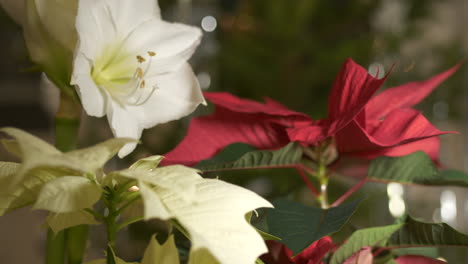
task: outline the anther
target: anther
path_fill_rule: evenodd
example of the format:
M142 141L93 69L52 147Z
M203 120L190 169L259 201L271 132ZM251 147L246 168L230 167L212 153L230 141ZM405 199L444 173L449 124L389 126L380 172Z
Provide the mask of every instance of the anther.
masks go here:
M140 88L144 88L145 86L145 80L142 80L140 83Z
M143 71L139 66L136 71L136 75L139 79L143 78L144 73L143 72Z
M146 61L142 56L138 55L136 57L138 62L141 63L145 62Z
M156 55L156 53L152 51L148 51L148 55L152 57Z

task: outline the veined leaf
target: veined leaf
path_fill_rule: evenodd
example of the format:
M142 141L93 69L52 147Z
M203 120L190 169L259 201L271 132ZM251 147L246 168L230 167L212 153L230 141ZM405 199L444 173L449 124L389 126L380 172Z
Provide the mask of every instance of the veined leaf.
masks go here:
M41 189L39 195L35 204L34 203L34 208L39 209L43 209L58 213L68 213L83 209L92 207L100 198L102 191L100 187L86 178L73 176L63 176L48 182Z
M416 220L409 216L408 216L403 227L390 238L386 246L390 248L407 247L430 247L453 246L468 246L468 235L462 233L457 231L445 223L427 223Z
M20 167L20 164L12 162L0 162L0 186L4 186L9 184L9 181L11 177L15 177L14 176L18 171Z
M42 170L34 170L35 177L29 177L16 186L14 190L10 191L6 191L0 192L0 216L6 213L22 207L27 206L33 204L36 200L42 185L52 180L57 178L56 171L54 170L40 169Z
M46 220L48 224L55 233L57 233L62 230L70 227L84 224L89 225L94 225L99 223L93 216L86 212L81 210L77 211L68 213L50 213Z
M333 233L339 231L349 218L355 211L361 200L358 200L325 210L323 209L310 207L290 200L281 199L273 203L275 208L268 211L267 220L269 231L272 234L281 238L281 242L294 252L292 254L297 254L314 242L325 236Z
M156 168L164 157L163 156L155 155L153 156L147 157L139 160L134 163L130 166L130 169L136 169L151 170Z
M244 144L238 143L230 145L227 147L220 153L209 160L202 161L195 167L202 171L207 172L228 170L253 169L283 167L291 167L300 163L303 153L301 146L297 142L293 142L280 149L276 150L262 150L252 151L254 147Z
M353 233L349 239L334 253L331 260L331 264L340 264L350 257L355 253L361 250L361 248L369 246L384 245L391 235L401 228L404 224L397 224L388 226L376 227L368 228L359 230Z
M468 175L462 172L450 170L438 172L429 156L425 152L419 151L408 155L400 157L380 157L372 161L368 173L369 180L389 182L397 182L407 184L436 185L448 185L468 187Z
M172 235L167 238L167 239L161 246L158 242L153 235L150 240L149 244L144 254L143 259L141 264L158 264L162 263L173 264L179 264L179 254L177 248L175 244L174 236Z
M226 264L253 263L258 256L267 251L264 241L256 231L245 219L246 213L261 207L271 207L270 203L253 192L235 185L214 179L205 179L201 178L195 183L196 193L190 200L184 198L178 191L156 186L152 190L158 195L170 214L171 218L177 220L189 236L192 242L191 253L206 248L219 261ZM144 203L152 203L141 196Z

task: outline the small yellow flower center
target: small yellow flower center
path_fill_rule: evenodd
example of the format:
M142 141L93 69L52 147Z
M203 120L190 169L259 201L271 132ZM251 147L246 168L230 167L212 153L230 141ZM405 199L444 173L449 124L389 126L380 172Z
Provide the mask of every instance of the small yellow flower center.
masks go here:
M94 81L99 88L110 95L112 98L122 105L139 105L143 104L149 99L156 89L156 87L147 85L145 77L150 69L152 60L156 53L152 51L147 51L147 59L141 55L134 55L123 52L121 46L116 45L107 47L104 51L94 62L91 74Z

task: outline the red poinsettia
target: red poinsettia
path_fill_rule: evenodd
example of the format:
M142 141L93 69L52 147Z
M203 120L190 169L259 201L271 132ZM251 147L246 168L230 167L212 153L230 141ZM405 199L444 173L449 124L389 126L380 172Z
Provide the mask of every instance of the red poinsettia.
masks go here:
M266 242L269 251L260 257L265 264L323 264L322 260L329 252L333 252L336 247L333 243L330 237L326 236L313 243L294 257L292 251L283 244L279 242L270 240ZM346 260L345 260L343 264L372 264L374 259L372 247L363 247L362 249L354 254ZM394 259L397 264L444 264L445 262L423 256L415 255L403 255L405 256L400 256Z
M330 237L326 236L316 241L309 246L300 253L293 257L292 251L283 244L272 240L266 241L269 251L268 253L261 256L260 258L267 264L320 264L324 263L321 261L325 255L335 247Z
M335 81L329 99L328 116L324 119L316 121L303 114L288 109L279 103L267 98L264 103L239 98L227 93L204 93L205 97L215 105L215 111L213 115L196 118L192 120L186 137L175 149L166 154L165 164L180 163L187 165L194 165L201 160L208 159L228 145L237 142L247 143L261 149L277 149L295 140L304 146L315 146L329 138L334 138L339 153L368 158L384 155L389 156L403 156L419 150L424 151L436 161L440 144L437 136L447 133L437 129L418 111L410 107L418 103L443 81L454 73L460 64L425 81L408 83L397 87L390 88L375 96L387 77L378 79L368 74L366 70L351 59L347 59Z

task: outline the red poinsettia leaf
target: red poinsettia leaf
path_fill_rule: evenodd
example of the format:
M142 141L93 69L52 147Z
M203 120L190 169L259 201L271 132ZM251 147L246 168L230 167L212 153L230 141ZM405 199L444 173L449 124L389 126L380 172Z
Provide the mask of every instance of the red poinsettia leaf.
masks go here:
M417 104L428 95L441 83L457 71L462 64L458 64L453 67L427 80L418 82L412 82L399 86L387 89L371 99L366 106L366 114L368 119L379 119L385 116L395 109L402 108L407 108Z
M360 251L355 253L342 264L371 264L373 263L373 259L372 248L370 247L365 247L360 250Z
M289 249L283 244L279 242L272 240L265 241L265 242L268 248L268 253L264 254L260 257L262 261L263 261L268 264L293 264L296 263L291 260L292 255L292 251Z
M388 114L386 118L380 122L374 122L364 130L358 122L354 121L337 133L336 138L338 150L343 153L351 153L354 155L359 155L359 153L368 153L372 151L381 151L382 148L397 147L402 147L404 144L409 149L399 148L400 153L406 152L411 148L419 145L409 145L408 143L452 132L447 132L441 131L436 128L418 111L414 109L397 109ZM434 145L424 149L428 149L435 150ZM386 151L390 153L389 149ZM414 149L415 151L421 149Z
M334 83L332 90L329 96L328 117L330 121L328 131L328 136L330 136L345 126L355 118L357 114L362 111L365 106L374 94L383 84L386 78L378 79L370 75L364 68L357 64L351 59L347 59L344 64Z
M330 237L326 236L316 241L309 246L299 254L293 258L294 263L299 264L317 264L321 263L322 258L331 250L335 247Z
M325 121L320 121L308 125L295 127L291 128L287 128L286 130L291 141L295 141L299 142L302 146L314 145L328 137L326 129L327 125L324 125Z
M162 162L162 165L179 164L190 166L196 165L199 161L208 159L216 154L227 146L233 143L246 143L260 149L277 149L290 142L283 127L275 123L270 122L257 114L247 114L234 112L221 108L216 108L214 115L195 118L191 121L188 129L187 134L180 144L173 150L165 154L165 158Z
M357 156L368 159L373 159L377 157L383 156L396 157L404 156L408 155L417 151L422 151L429 155L429 156L433 161L438 162L439 157L440 141L439 137L431 137L426 139L418 140L413 142L391 147L387 148L381 148L373 151L361 152L353 153Z
M256 114L264 114L279 117L289 118L288 117L310 120L310 118L305 114L297 112L290 110L285 106L269 98L265 98L265 103L262 103L251 100L239 98L229 93L225 92L204 92L205 99L206 98L218 107L225 108L233 112Z
M430 258L424 256L410 255L405 255L407 256L403 256L399 257L396 259L394 260L399 264L446 264L446 262Z

